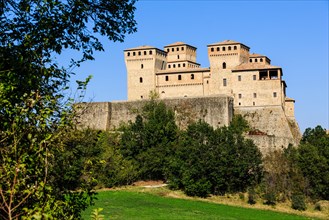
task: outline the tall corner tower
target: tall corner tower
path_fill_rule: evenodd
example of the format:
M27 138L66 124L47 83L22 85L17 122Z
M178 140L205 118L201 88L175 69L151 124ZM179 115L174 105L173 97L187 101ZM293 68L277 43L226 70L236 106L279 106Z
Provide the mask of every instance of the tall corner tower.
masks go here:
M126 67L127 71L127 80L128 100L130 101L135 100L148 99L150 92L156 89L156 71L165 69L167 61L167 53L164 51L151 46L142 46L138 47L124 50L124 54Z

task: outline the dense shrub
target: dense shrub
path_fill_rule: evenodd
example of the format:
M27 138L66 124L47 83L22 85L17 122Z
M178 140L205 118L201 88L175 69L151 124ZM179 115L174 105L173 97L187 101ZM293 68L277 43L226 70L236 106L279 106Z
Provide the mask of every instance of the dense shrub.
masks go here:
M305 197L301 194L293 194L291 200L292 198L292 205L291 207L296 210L302 211L306 210L306 206L304 198Z

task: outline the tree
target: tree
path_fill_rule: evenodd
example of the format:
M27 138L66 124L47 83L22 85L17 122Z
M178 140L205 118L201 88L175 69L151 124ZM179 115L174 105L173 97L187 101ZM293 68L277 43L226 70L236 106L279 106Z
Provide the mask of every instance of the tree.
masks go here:
M169 156L177 137L178 131L175 121L174 112L163 103L163 102L152 99L144 105L141 114L136 117L135 122L130 122L128 125L121 129L123 133L121 137L121 151L123 156L134 161L134 163L138 165L139 179L148 180L156 180L165 179L164 170L166 166L167 157Z
M136 23L134 19L134 0L107 1L75 0L62 1L58 0L5 0L0 2L0 147L0 219L30 218L41 218L76 219L80 218L80 211L87 206L86 196L81 193L67 195L70 189L57 190L56 185L56 180L53 175L58 153L64 149L64 137L73 128L72 119L71 100L66 100L64 91L72 74L71 70L82 62L93 59L93 51L103 51L103 47L96 34L107 36L111 41L123 41L125 35L136 31ZM62 53L65 49L83 52L81 58L72 61L69 67L62 67L57 64L54 55ZM78 82L80 89L84 89L88 80L84 82ZM81 188L82 192L89 189Z

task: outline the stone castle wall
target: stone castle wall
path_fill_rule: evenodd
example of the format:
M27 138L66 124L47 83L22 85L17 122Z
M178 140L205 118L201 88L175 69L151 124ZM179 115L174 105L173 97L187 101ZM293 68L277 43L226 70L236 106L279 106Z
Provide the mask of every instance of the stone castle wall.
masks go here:
M247 137L253 140L255 144L259 147L262 153L266 154L274 150L286 148L289 144L298 145L301 136L297 122L292 118L286 116L282 106L252 107L233 107L233 98L226 96L210 96L208 97L197 97L162 99L166 105L174 110L176 117L177 124L182 128L186 127L191 121L203 120L215 128L223 126L228 126L234 114L241 114L249 123L251 130ZM78 104L80 113L79 121L80 127L89 127L93 129L104 130L113 130L119 127L121 123L125 123L136 120L135 118L147 101L143 100L140 101L108 102L90 103L82 103Z
M174 98L170 99L163 99L166 105L170 107L174 110L177 117L177 122L179 126L183 127L187 125L189 119L196 120L202 119L214 127L228 126L233 116L233 99L227 96L215 96L213 97L200 97L177 99ZM143 106L147 101L142 101L107 102L81 103L77 105L78 107L78 120L80 127L89 127L93 129L106 130L113 130L119 127L121 123L125 123L129 121L133 121L138 113L140 113Z

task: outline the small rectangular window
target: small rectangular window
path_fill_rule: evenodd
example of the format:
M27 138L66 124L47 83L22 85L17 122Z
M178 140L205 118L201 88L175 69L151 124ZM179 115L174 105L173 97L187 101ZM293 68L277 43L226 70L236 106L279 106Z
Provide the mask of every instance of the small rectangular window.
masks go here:
M193 81L194 77L194 74L191 74L191 78Z
M168 81L169 80L169 76L165 76L165 80Z
M253 97L256 98L257 98L257 93L253 93Z
M227 86L227 79L225 77L223 80L223 86Z
M144 78L140 77L140 83L143 83L143 79Z
M238 81L241 81L241 75L238 75Z
M275 92L273 92L273 97L277 97L277 93Z
M243 98L242 97L242 94L238 94L239 99Z
M256 80L256 75L253 75L253 80Z
M181 80L181 75L178 75L178 80Z

